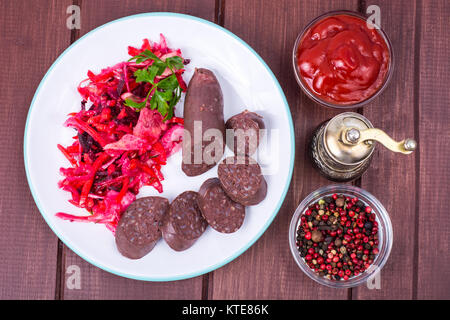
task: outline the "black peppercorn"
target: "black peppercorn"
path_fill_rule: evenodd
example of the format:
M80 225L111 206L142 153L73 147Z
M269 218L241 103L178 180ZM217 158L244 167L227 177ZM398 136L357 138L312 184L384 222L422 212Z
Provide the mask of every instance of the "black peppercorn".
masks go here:
M333 196L321 199L306 210L296 235L298 249L308 265L312 269L319 275L332 280L346 280L363 272L373 263L379 253L377 232L373 232L375 224L375 215L370 207L365 206L363 201L343 195L333 194Z

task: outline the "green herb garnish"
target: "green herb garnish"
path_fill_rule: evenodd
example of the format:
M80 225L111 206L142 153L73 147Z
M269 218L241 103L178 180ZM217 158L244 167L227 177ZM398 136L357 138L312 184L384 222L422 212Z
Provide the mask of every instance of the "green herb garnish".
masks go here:
M182 91L175 73L177 69L182 69L184 66L182 58L177 56L171 57L163 61L149 50L146 50L141 53L131 58L129 61L134 61L137 63L141 63L148 60L153 60L153 63L149 67L135 71L136 83L145 82L149 83L153 86L149 91L144 101L139 103L129 99L125 99L125 105L140 110L145 107L151 94L150 104L150 108L154 110L157 109L160 114L167 120L173 117L174 107L178 102L181 97L181 93ZM156 76L160 76L168 67L172 72L172 74L157 83L154 82Z

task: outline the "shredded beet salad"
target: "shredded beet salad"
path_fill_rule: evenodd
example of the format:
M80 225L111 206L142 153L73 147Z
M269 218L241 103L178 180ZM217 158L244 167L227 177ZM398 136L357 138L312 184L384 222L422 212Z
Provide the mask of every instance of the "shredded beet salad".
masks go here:
M128 47L128 52L132 58L126 62L122 62L102 70L98 75L88 70L88 78L80 83L78 90L82 97L80 112L70 114L64 125L77 131L73 144L66 147L58 145L59 149L71 164L69 168L60 168L60 174L65 177L58 183L60 188L71 193L72 198L69 202L78 207L86 209L91 215L77 216L60 212L55 215L65 220L102 223L114 233L120 217L124 211L135 199L141 187L145 185L152 186L161 193L163 189L161 182L164 178L161 172L161 167L166 164L166 159L181 148L183 129L183 119L174 116L174 108L186 86L181 76L184 72L184 67L189 61L183 58L180 49L175 50L168 47L164 36L160 34L160 43L152 43L144 38L141 48Z

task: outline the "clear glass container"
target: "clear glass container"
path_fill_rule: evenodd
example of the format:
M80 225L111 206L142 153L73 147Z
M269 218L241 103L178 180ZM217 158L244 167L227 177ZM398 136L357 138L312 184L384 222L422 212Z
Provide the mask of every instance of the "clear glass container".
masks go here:
M297 56L298 48L302 41L304 36L310 28L320 21L326 18L337 15L351 15L366 20L368 18L359 13L345 10L341 10L339 11L334 11L323 14L314 19L301 31L296 40L294 45L292 57L293 66L295 77L299 85L305 94L314 101L324 106L333 108L346 109L359 108L369 103L377 97L387 86L392 76L394 67L394 54L392 45L386 33L380 28L377 29L380 35L381 35L385 42L389 51L390 58L388 70L384 82L374 94L366 99L357 103L349 104L341 103L343 104L334 103L324 100L313 92L303 80L297 63Z
M362 285L374 276L383 268L390 254L393 242L393 233L391 221L387 212L383 205L370 193L360 188L349 185L329 185L331 186L322 187L308 195L298 206L291 220L289 232L289 242L292 255L297 264L304 273L313 280L325 286L336 288L348 288ZM357 198L372 208L372 212L375 213L378 224L378 229L379 243L378 247L379 251L372 264L368 269L356 276L351 277L347 280L331 280L317 274L306 264L305 259L301 257L296 244L297 230L299 226L300 219L308 207L323 198L328 196L332 196L334 193Z

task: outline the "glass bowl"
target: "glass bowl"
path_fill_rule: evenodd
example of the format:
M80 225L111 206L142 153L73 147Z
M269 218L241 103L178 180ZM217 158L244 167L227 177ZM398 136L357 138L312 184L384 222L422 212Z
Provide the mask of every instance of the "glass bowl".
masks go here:
M386 210L380 202L370 193L360 188L349 185L329 185L331 186L322 187L308 195L298 206L291 220L289 232L289 242L292 255L294 259L300 268L308 277L321 284L329 287L338 288L347 288L359 286L371 279L380 271L385 264L390 254L393 241L393 232L390 218ZM368 269L356 276L352 277L347 280L330 280L317 274L309 267L301 256L297 248L296 241L296 235L300 219L308 207L322 198L333 195L334 193L341 194L352 197L356 197L372 208L376 216L376 221L378 222L379 252Z
M295 77L299 85L305 94L314 101L324 106L332 108L343 109L351 109L361 107L369 103L384 91L392 77L394 66L394 54L392 45L386 33L381 28L377 26L377 30L386 43L389 51L390 58L388 70L384 81L380 88L373 94L365 100L351 104L341 104L335 103L325 100L318 96L309 88L307 84L303 82L297 62L297 56L298 48L304 36L310 28L323 19L337 15L349 15L366 20L368 18L359 13L346 10L341 10L339 11L332 11L319 16L314 19L301 31L296 40L293 49L292 60Z

